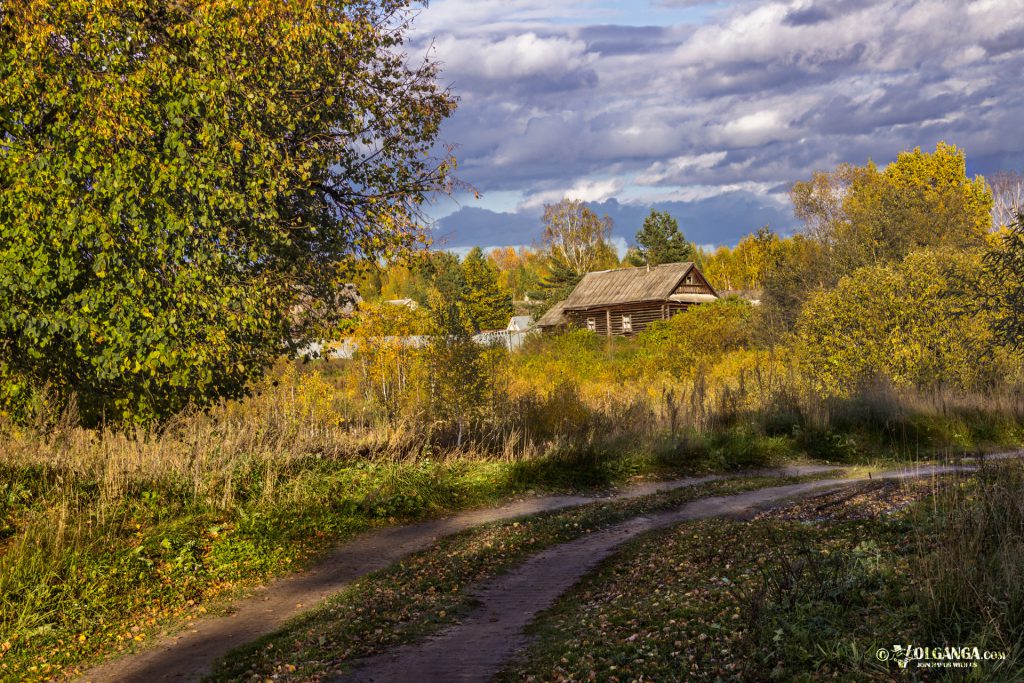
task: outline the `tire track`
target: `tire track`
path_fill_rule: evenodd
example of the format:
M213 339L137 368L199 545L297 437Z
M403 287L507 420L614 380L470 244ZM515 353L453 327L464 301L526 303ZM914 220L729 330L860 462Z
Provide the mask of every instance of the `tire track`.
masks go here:
M203 617L189 624L183 632L158 638L147 649L111 660L83 673L77 680L90 683L155 683L165 681L197 681L210 672L214 663L232 650L277 630L288 620L309 609L343 589L356 579L385 567L411 554L430 547L436 540L483 524L600 502L631 499L720 480L764 475L796 476L840 469L832 466L809 465L726 475L712 475L661 482L642 482L624 487L621 491L605 496L584 496L566 495L540 496L514 501L498 507L466 511L445 518L367 532L340 546L313 569L282 578L233 603L228 615Z
M513 570L484 584L476 594L481 604L461 622L424 641L396 648L389 652L363 660L353 673L333 679L340 683L436 683L489 681L516 652L528 643L523 629L539 614L624 543L644 533L690 520L722 516L744 517L797 496L826 493L868 480L916 478L976 470L975 466L932 465L846 479L832 479L759 489L735 495L703 498L686 504L676 510L639 517L540 552Z

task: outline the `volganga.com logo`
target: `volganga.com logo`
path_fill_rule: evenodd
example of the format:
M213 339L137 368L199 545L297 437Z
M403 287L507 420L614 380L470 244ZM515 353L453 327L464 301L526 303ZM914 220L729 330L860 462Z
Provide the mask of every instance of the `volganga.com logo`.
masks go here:
M894 661L901 669L912 665L919 668L974 668L987 661L996 662L1006 659L1006 652L983 650L975 646L922 646L907 644L895 644L890 648L879 648L876 652L876 659L885 662Z

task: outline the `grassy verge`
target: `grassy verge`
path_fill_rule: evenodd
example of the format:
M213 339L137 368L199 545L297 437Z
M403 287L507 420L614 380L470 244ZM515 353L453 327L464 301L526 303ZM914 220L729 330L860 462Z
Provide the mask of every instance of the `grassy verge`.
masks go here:
M602 488L640 476L668 476L761 467L796 458L816 457L831 462L877 462L880 444L903 442L899 455L938 454L952 442L966 450L1020 442L1009 407L992 416L930 411L920 430L880 416L834 424L835 431L810 431L808 420L737 414L727 420L666 422L660 410L638 403L591 406L570 390L522 404L502 404L501 414L516 415L523 425L497 422L462 449L434 440L427 425L402 421L384 422L347 390L351 367L286 365L249 399L171 421L156 431L86 430L58 417L31 427L0 424L0 679L47 680L144 642L247 587L310 562L330 546L368 528L488 504L520 493ZM541 436L519 428L551 422Z
M965 482L948 479L940 491L925 481L904 489L894 484L868 484L858 489L767 514L753 522L704 519L635 540L562 599L533 626L540 641L498 678L503 681L863 680L926 679L1019 680L1024 672L1020 656L1021 613L1016 608L1022 589L1017 580L1020 554L1008 558L1005 541L1021 539L1020 524L1000 524L996 520L1019 522L1020 497L1022 476L1003 473ZM913 660L902 670L895 661L894 642L922 646L968 646L1007 653L1007 660L980 662L976 668L925 668ZM989 505L997 486L1008 492L1007 475L1016 479L1015 495L1001 494L1002 505ZM887 649L890 661L878 661L877 650ZM982 519L989 524L988 533L977 534ZM1002 540L1001 549L979 547Z
M546 547L562 543L636 515L676 507L695 498L734 493L789 482L811 479L759 477L714 482L634 500L594 504L572 510L542 514L517 521L491 524L441 540L431 549L417 554L388 569L359 580L325 604L295 620L283 630L234 653L221 663L211 680L313 680L345 670L354 659L371 655L391 646L415 640L459 619L473 604L468 590L477 583L492 578Z
M595 483L607 485L630 477L640 467L624 460L603 470L573 472L569 460L528 466L513 462L470 460L395 462L344 462L311 458L282 466L271 497L264 471L235 472L232 505L226 506L193 494L185 479L159 478L134 480L115 499L105 495L102 484L60 466L0 467L0 678L11 680L47 680L106 653L126 650L170 625L207 609L212 600L308 562L330 546L372 526L425 517L496 501L531 489L576 488Z
M567 453L521 460L487 460L483 458L342 460L328 457L232 456L231 469L218 469L207 463L183 474L189 463L180 456L170 456L155 470L141 458L119 463L117 450L93 470L57 455L62 444L39 442L38 452L51 448L54 456L21 465L14 451L0 465L0 679L23 681L47 680L74 672L106 655L130 650L258 582L309 563L333 545L373 526L418 519L494 502L521 493L543 490L561 491L610 486L641 474L659 476L707 470L709 464L694 460L672 466L633 451L602 455ZM113 446L97 439L90 443L98 458ZM87 445L63 444L74 455L88 452Z

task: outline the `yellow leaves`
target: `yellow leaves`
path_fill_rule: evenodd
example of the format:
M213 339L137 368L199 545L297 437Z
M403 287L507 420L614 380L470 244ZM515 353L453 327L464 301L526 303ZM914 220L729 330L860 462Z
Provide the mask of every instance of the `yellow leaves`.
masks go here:
M797 322L806 370L823 392L843 394L865 380L883 378L897 385L922 387L944 384L971 388L999 371L985 350L988 337L981 314L962 315L972 309L974 293L964 292L960 281L978 267L977 258L954 251L926 251L913 253L896 266L861 268L839 282L835 289L810 298Z
M444 166L418 166L451 102L444 94L407 88L409 73L392 65L389 41L400 34L376 30L391 10L386 3L361 6L303 0L203 0L190 9L171 2L166 13L154 19L145 0L71 0L52 2L31 1L6 4L0 22L15 52L0 100L22 127L8 147L14 173L5 185L4 197L15 221L10 231L66 253L78 232L97 235L57 268L39 262L19 264L36 269L39 280L63 291L80 285L61 282L62 273L91 271L81 309L60 312L64 328L25 353L48 347L54 366L69 356L97 353L93 341L106 340L94 377L75 376L76 387L53 386L55 391L102 397L110 405L82 406L89 415L140 415L140 420L235 393L277 353L291 298L252 278L253 262L274 282L323 281L324 262L337 261L365 246L378 252L404 247L414 240L407 209L422 200L422 189L442 186ZM309 185L331 173L350 150L367 166L366 197L349 200L339 211L325 210L323 194ZM340 150L334 135L346 122L358 119L368 126L370 139L385 138L391 159L382 167L363 149ZM22 311L0 312L5 322L30 310L42 311L24 327L55 330L43 320L58 299L40 287ZM172 338L181 363L142 361L149 347ZM234 305L239 297L221 293L225 280L236 280L264 305ZM298 226L317 235L316 248L290 240ZM45 382L59 374L44 368L38 372ZM14 337L29 338L28 329L13 329ZM337 213L354 216L340 227ZM281 135L283 130L303 130L302 136ZM384 125L393 113L402 126ZM89 261L102 253L110 262Z

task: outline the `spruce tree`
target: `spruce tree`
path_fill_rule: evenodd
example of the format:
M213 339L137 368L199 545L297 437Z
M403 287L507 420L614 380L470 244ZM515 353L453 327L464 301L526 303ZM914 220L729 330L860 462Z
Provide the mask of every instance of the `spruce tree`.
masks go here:
M462 273L465 284L464 294L466 309L474 327L478 330L505 329L513 312L512 296L499 284L499 274L496 267L487 260L479 247L474 247L462 262Z
M642 226L636 235L638 255L644 264L652 266L667 263L691 261L696 257L694 246L688 242L680 230L677 222L669 213L652 210L650 214L646 217Z

